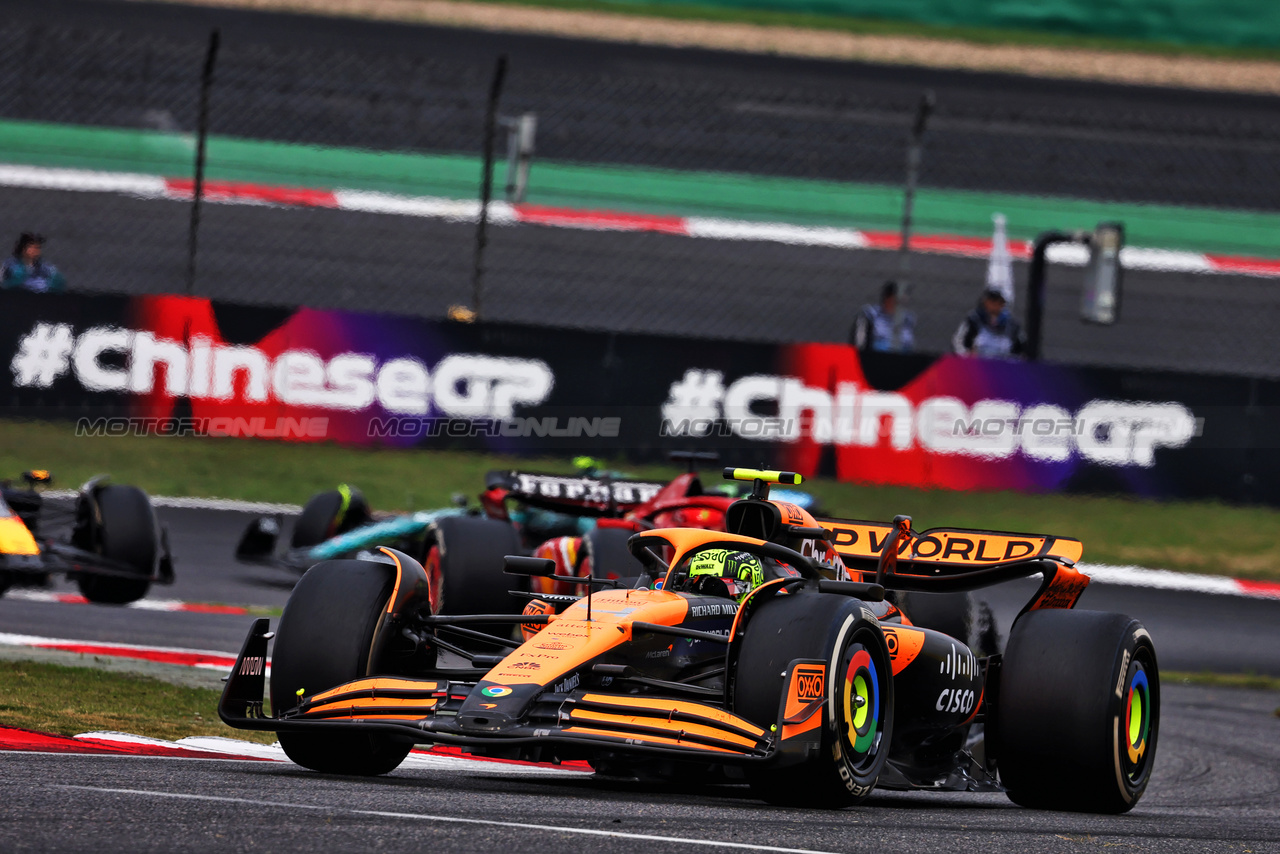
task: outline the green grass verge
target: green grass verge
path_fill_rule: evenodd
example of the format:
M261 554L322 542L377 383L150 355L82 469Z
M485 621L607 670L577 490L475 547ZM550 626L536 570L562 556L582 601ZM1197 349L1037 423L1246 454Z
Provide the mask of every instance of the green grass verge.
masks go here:
M117 731L170 740L191 736L223 736L273 744L275 733L234 730L221 722L217 716L218 690L174 685L151 677L29 661L0 661L0 724L68 736L91 731Z
M359 486L377 510L407 510L447 506L455 492L475 498L487 470L506 467L568 471L567 460L515 458L456 451L367 449L232 439L141 437L75 438L73 424L0 421L0 475L14 477L28 467L51 468L60 486L73 487L93 475L108 472L119 482L134 483L158 495L218 497L299 504L312 494L345 481ZM1239 507L1211 501L1161 502L1125 498L988 492L974 493L867 486L815 479L805 484L833 516L886 520L899 513L911 514L919 527L956 526L1076 536L1084 541L1086 561L1145 566L1280 581L1280 543L1273 535L1280 527L1280 510L1264 507ZM642 477L669 478L679 471L673 466L633 466L621 461L611 464Z
M753 24L762 26L791 27L869 35L898 36L965 41L979 45L1015 45L1144 53L1153 55L1265 60L1280 60L1280 49L1173 43L1026 29L953 26L901 20L861 18L811 13L724 8L696 4L660 3L626 0L479 0L487 3L602 12L679 20Z

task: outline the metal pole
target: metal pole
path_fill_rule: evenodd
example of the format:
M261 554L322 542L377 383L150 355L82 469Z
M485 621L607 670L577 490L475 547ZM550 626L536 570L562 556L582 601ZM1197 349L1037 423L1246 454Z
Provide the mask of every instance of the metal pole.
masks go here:
M912 228L914 197L917 186L922 156L923 140L929 116L936 103L935 93L931 90L926 90L921 96L912 130L907 152L906 175L901 230L901 238L898 262L898 278L900 290L905 287L910 266L909 257L909 247Z
M186 292L188 296L193 295L196 276L196 263L201 204L204 190L204 175L206 159L206 147L208 128L208 110L209 98L220 40L220 31L216 28L211 31L201 78L197 133L197 140L193 194L188 243L188 262Z
M492 176L497 107L507 68L507 57L504 53L498 57L488 99L485 121L481 202L475 248L472 281L473 297L472 302L476 320L480 320L482 307L482 288L483 254L486 243L488 211L492 193Z
M1028 280L1028 305L1026 321L1027 331L1027 348L1026 357L1030 362L1040 359L1043 333L1044 300L1047 260L1046 256L1048 247L1056 243L1073 242L1079 240L1080 234L1054 230L1042 233L1035 238Z
M935 93L927 89L921 96L907 149L906 182L904 193L896 291L896 306L893 317L892 346L898 348L902 339L902 328L906 315L905 305L908 300L910 264L909 250L913 219L914 197L918 181L922 157L923 139L929 116L935 104Z

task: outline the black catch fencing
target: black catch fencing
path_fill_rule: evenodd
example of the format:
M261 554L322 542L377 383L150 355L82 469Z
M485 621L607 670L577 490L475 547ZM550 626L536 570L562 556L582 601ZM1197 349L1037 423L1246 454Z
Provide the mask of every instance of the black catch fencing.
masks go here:
M1228 256L1275 257L1268 217L1280 214L1280 113L1268 99L1198 96L1000 78L988 80L616 47L571 48L553 39L517 43L493 111L487 110L502 43L485 50L450 49L451 34L423 29L420 44L248 37L224 35L211 55L210 32L16 19L0 33L0 234L34 228L49 235L48 253L78 291L187 294L251 303L386 311L435 319L477 310L490 321L757 341L844 341L856 310L891 277L909 283L918 350L942 353L982 286L991 213L1003 212L1023 239L1044 228L1092 226L1098 211L1129 219L1130 234L1167 241L1171 256L1133 255L1120 325L1106 329L1078 324L1079 266L1057 265L1051 274L1044 357L1061 362L1280 377L1280 356L1269 333L1280 324L1280 300L1270 266L1222 274L1196 244ZM493 198L479 246L485 128L493 120ZM926 89L935 103L919 139L917 172L910 176L912 130ZM905 187L915 182L912 253L900 255ZM1025 253L1017 250L1015 314L1025 307ZM332 22L334 33L362 23Z

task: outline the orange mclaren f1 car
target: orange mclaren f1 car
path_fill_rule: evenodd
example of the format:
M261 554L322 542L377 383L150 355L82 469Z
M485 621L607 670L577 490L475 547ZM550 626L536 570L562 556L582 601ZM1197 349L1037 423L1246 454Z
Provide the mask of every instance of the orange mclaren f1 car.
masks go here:
M376 560L334 560L313 565L296 586L274 634L265 619L254 622L220 700L219 715L232 727L275 731L290 759L316 771L361 775L389 773L419 743L460 746L478 755L545 761L586 760L602 775L675 776L746 782L769 803L838 807L859 802L876 788L1006 792L1019 805L1116 813L1131 809L1147 787L1156 750L1160 693L1155 648L1140 623L1117 614L1072 610L1089 579L1074 569L1082 544L1067 538L949 529L914 532L907 516L890 523L818 522L798 505L768 498L770 483L799 483L790 473L730 469L725 475L754 482L753 493L728 508L725 531L660 527L632 535L628 547L644 569L634 580L592 580L598 590L584 597L517 593L530 601L523 614L432 615L428 579L419 563L387 547ZM961 639L908 624L885 591L962 591L1034 574L1044 580L1014 622L1004 653L979 658ZM515 556L506 559L507 573L543 577L556 571L552 560ZM264 707L264 676L270 638L275 637L269 714ZM708 573L717 562L751 571Z

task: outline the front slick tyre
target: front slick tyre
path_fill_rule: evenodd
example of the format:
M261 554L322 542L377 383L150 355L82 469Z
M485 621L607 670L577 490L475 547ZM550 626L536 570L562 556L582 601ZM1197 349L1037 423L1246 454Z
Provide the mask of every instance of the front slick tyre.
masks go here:
M272 711L277 714L298 704L298 691L311 695L374 673L369 658L375 628L391 594L395 569L385 564L369 561L337 560L318 563L305 573L294 588L278 624L272 660L270 688ZM290 759L301 766L324 773L364 776L383 775L397 768L413 745L378 734L329 732L315 733L279 732L279 742Z
M871 793L885 764L892 735L893 706L892 675L887 647L880 626L865 613L860 602L843 596L802 591L763 602L750 618L738 657L733 691L735 712L765 727L777 721L786 679L782 675L796 658L827 662L825 721L820 752L799 764L780 768L747 768L747 778L755 794L771 804L838 809L861 802Z
M1119 614L1087 611L1047 610L1030 612L1015 622L1001 667L995 746L1000 776L1012 801L1026 807L1116 814L1129 811L1142 796L1149 781L1155 755L1159 725L1160 691L1156 654L1149 635L1139 622Z

